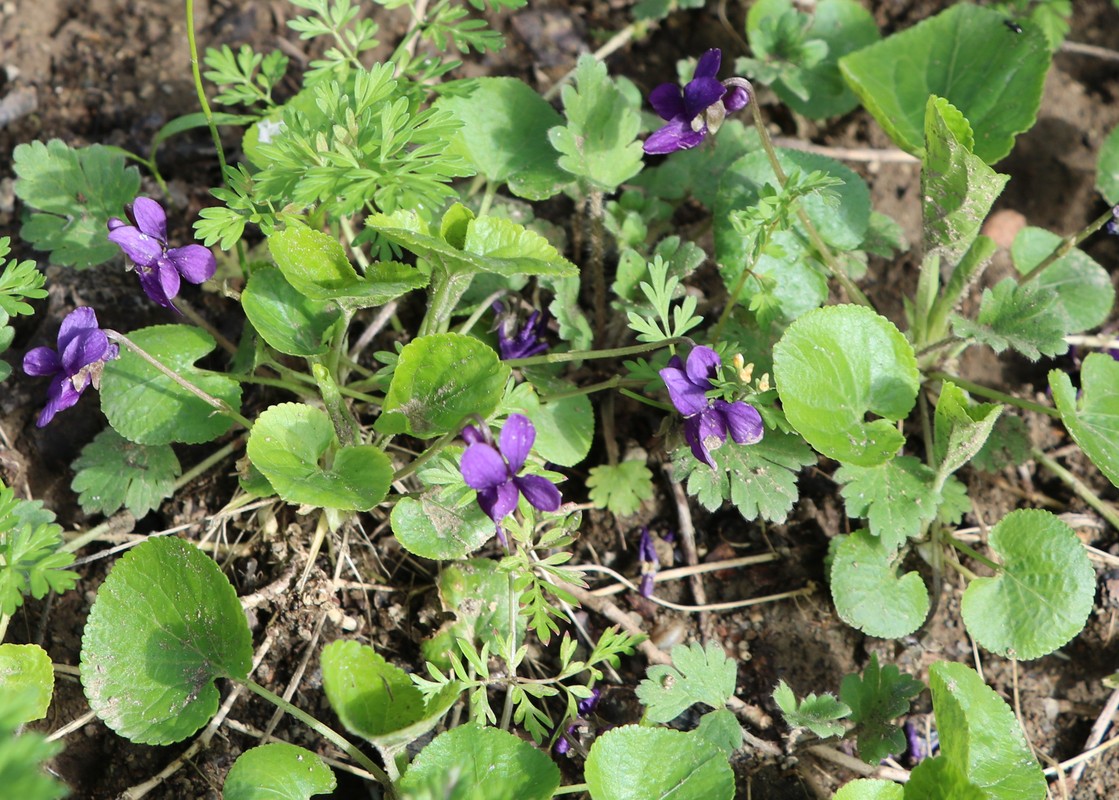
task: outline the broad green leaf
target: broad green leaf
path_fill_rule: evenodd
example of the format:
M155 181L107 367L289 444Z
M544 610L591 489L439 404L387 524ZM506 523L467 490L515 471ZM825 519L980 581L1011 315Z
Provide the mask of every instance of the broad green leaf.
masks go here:
M267 239L269 251L287 282L299 292L313 299L328 299L355 286L360 280L337 239L322 232L299 226L293 226L272 233Z
M810 67L801 66L798 77L807 95L806 99L793 90L780 78L771 86L784 103L799 113L814 119L820 119L847 113L858 105L858 98L847 88L837 66L840 57L879 41L880 35L872 14L854 0L820 0L815 7L805 34L808 39L823 41L828 46L825 57ZM761 0L751 5L747 18L747 34L753 42L753 33L762 18L793 6L791 0Z
M940 469L946 473L954 472L970 461L985 444L1004 407L994 404L972 404L962 389L949 382L943 382L935 413L934 453Z
M1119 362L1105 354L1091 353L1085 359L1081 368L1081 393L1078 397L1067 374L1055 369L1049 372L1049 382L1055 403L1067 430L1096 466L1115 486L1119 486Z
M594 433L594 415L589 398L584 394L577 394L555 400L542 402L537 394L537 388L546 393L560 393L577 388L563 381L554 381L538 387L526 382L517 386L501 405L502 412L523 414L531 420L536 430L536 438L532 449L544 460L563 467L574 467L585 459L590 449Z
M1025 740L1012 710L973 670L962 664L937 661L929 668L929 681L943 758L954 766L971 782L983 790L982 798L1016 798L1020 800L1040 800L1046 796L1046 781ZM969 799L971 795L954 795Z
M742 746L743 736L742 727L733 713L725 707L704 714L695 730L695 735L707 740L711 744L719 748L729 757Z
M978 315L975 321L958 316L953 317L952 327L955 334L962 338L975 340L990 347L998 354L1009 348L1036 362L1042 355L1053 357L1065 353L1069 347L1064 338L1065 317L1058 305L1058 295L1054 289L1040 286L1036 281L1020 285L1012 278L1005 278L991 289L984 289Z
M833 800L903 800L904 792L903 785L889 781L877 779L857 779L842 786L835 795Z
M448 654L457 648L456 641L462 638L478 647L488 644L491 652L498 652L501 640L509 638L511 626L509 574L499 568L497 562L489 559L470 559L449 564L441 570L437 580L437 585L443 608L455 616L445 623L434 636L423 644L425 658L445 670L450 664ZM517 614L517 641L521 641L527 620L525 615ZM493 523L487 519L491 535L493 531Z
M723 751L698 735L670 729L627 725L610 730L596 739L586 760L584 776L593 800L731 800L735 792L734 774Z
M905 785L903 796L906 800L990 800L1001 795L991 795L969 780L962 770L954 762L938 757L925 760L918 764L911 773L910 779Z
M1015 467L1024 463L1030 458L1031 441L1029 433L1022 418L1009 413L1003 413L998 417L990 435L984 445L971 461L973 467L988 472L997 472L1008 467Z
M459 429L471 416L486 418L497 408L511 369L501 361L494 350L476 339L455 332L425 336L415 339L402 349L375 429L382 434L408 433L423 438L431 438Z
M896 551L910 538L916 538L921 531L922 524L931 521L936 515L940 500L933 488L936 473L913 456L900 456L870 468L844 464L835 474L835 480L840 483L849 516L867 518L871 535L878 537L887 550Z
M382 501L387 494L393 475L390 459L380 448L370 445L339 447L333 426L325 411L304 404L286 403L270 407L259 415L249 435L246 452L252 462L268 480L281 498L290 503L345 510L369 510Z
M812 693L806 696L802 701L798 701L793 691L782 678L772 695L790 727L806 727L819 737L824 738L841 735L846 727L839 721L846 718L852 713L850 708L830 694L819 695Z
M0 644L0 703L17 707L23 712L14 722L19 725L45 717L52 698L54 683L54 672L50 656L37 644ZM27 699L18 701L14 699L16 694L26 694Z
M910 634L921 625L929 611L929 594L918 573L910 572L898 577L898 555L863 529L848 536L839 536L830 573L832 597L839 615L846 623L872 636L884 638L898 638Z
M112 730L136 743L169 744L189 737L209 721L218 708L219 693L213 682L220 677L242 680L248 675L252 656L251 633L233 587L213 559L190 544L170 536L146 540L117 561L99 590L83 632L80 677L90 706Z
M459 691L457 684L451 684L426 704L423 694L403 670L389 663L369 646L352 640L337 640L324 647L321 656L323 683L330 704L348 730L390 751L403 747L432 729L457 698Z
M327 334L340 318L340 311L327 301L313 299L291 285L280 270L269 267L254 270L241 295L241 301L246 315L255 329L270 346L287 355L310 357L325 354L329 348Z
M47 774L46 763L63 749L62 742L47 742L45 736L34 732L26 732L16 737L11 730L15 725L2 724L0 728L0 783L6 796L23 800L56 800L67 796L69 792L67 787ZM13 711L18 718L22 710L9 705L4 711Z
M990 532L989 547L1001 556L1002 568L994 577L977 578L971 581L964 593L961 605L962 616L969 633L987 650L1009 658L1028 660L1046 655L1067 643L1082 629L1092 608L1095 592L1095 574L1082 544L1068 525L1049 512L1038 509L1021 509L1010 512Z
M70 488L79 494L79 501L85 514L98 513L112 515L125 506L138 520L159 506L163 500L172 494L174 485L182 470L174 451L169 445L142 445L129 442L109 427L83 448L80 456L72 464L75 475Z
M13 168L17 177L14 186L15 194L33 211L20 230L20 237L39 250L50 251L52 262L81 269L106 262L120 253L120 248L106 238L108 218L123 215L124 206L134 200L140 188L140 174L135 166L126 167L124 155L99 145L75 149L53 138L48 144L38 141L17 145L12 153Z
M825 303L828 296L828 281L818 262L800 236L793 231L778 230L770 238L770 247L754 262L750 276L743 283L737 298L758 317L760 325L772 320L790 322ZM720 275L729 293L740 280L747 258L745 251L739 252L745 243L738 232L716 221L716 251L720 264ZM720 250L720 243L728 243L728 250Z
M240 755L227 775L222 790L223 800L309 800L312 796L332 793L338 783L333 772L317 755L303 748L283 742L274 742L249 749Z
M1102 266L1080 249L1074 249L1048 267L1035 279L1039 286L1055 291L1057 295L1056 309L1064 317L1064 333L1078 333L1099 326L1108 318L1114 305L1115 291L1108 273ZM1061 236L1040 228L1026 227L1019 232L1013 243L1011 253L1016 268L1022 276L1030 272L1064 242Z
M885 462L899 450L905 440L894 423L906 417L914 404L919 384L919 374L911 345L891 322L867 307L848 305L817 309L795 320L774 348L774 376L788 421L816 450L829 457L860 466L871 466ZM868 412L880 417L869 422L864 419Z
M448 504L444 497L444 490L437 489L424 493L418 498L402 496L391 511L391 525L394 534L404 548L415 555L434 560L452 560L466 557L495 535L494 521L474 503L465 506Z
M231 429L233 421L127 348L121 345L119 359L106 362L100 386L101 406L113 428L125 438L138 444L161 445L177 442L196 444L213 440ZM232 378L195 367L194 363L213 350L216 344L211 336L197 327L184 325L160 325L131 332L127 337L158 362L213 397L224 401L235 411L240 410L241 385Z
M603 464L590 469L586 482L591 501L599 508L605 508L617 516L629 516L636 512L644 502L653 498L653 475L644 461L628 460L615 465Z
M745 124L740 119L727 119L719 130L712 147L710 137L703 147L673 153L656 167L647 167L630 182L647 190L650 195L665 200L681 199L690 195L709 210L714 207L721 179L731 164L743 156L760 148L760 138L753 125Z
M711 454L718 468L712 469L696 459L688 447L681 447L673 452L674 473L681 482L685 480L688 494L697 498L704 507L712 511L719 509L725 500L731 500L745 520L761 518L780 523L784 521L798 496L797 475L801 467L816 463L816 457L799 436L768 429L761 441L752 445L738 445L731 439Z
M547 755L515 735L499 729L466 724L443 733L422 749L397 785L405 797L427 790L429 796L449 800L549 800L560 783L560 771Z
M1004 14L962 2L943 12L840 59L839 67L848 83L874 117L898 145L911 153L921 154L925 109L929 94L945 98L969 120L975 133L974 153L990 165L1010 152L1016 135L1030 129L1036 120L1045 77L1050 64L1050 53L1043 35L1031 26L1017 36L1004 26Z
M582 183L600 191L611 192L641 171L643 156L642 145L636 139L641 123L640 115L627 101L623 94L609 77L606 65L585 53L577 62L573 84L565 85L561 93L567 124L554 127L547 133L550 144L561 154L557 165Z
M449 110L462 124L455 136L451 146L462 151L479 173L495 184L508 183L513 194L532 200L542 200L556 193L571 180L570 175L556 164L559 156L548 141L548 130L562 123L562 118L539 93L519 79L504 77L471 79L468 90L442 96L434 106ZM457 88L459 84L443 84L444 89Z
M711 642L705 648L697 643L687 646L678 644L671 652L673 666L653 665L648 668L647 677L640 682L636 691L638 699L646 706L645 720L656 723L668 723L696 703L703 703L716 709L722 708L730 697L734 695L737 676L737 663L727 657L721 645Z
M925 257L939 256L941 265L954 270L976 238L991 207L1009 180L1009 176L997 173L972 152L972 131L967 119L963 118L957 109L941 97L930 96L924 111L921 188Z
M849 674L843 678L839 697L851 710L850 720L858 726L858 746L860 757L869 764L876 764L890 755L897 755L905 751L906 739L899 725L892 722L909 712L911 700L923 690L924 686L921 682L902 672L893 664L879 667L877 655L873 654L862 674Z
M358 283L337 291L328 291L324 293L345 309L358 309L384 305L414 290L425 288L430 280L430 276L415 267L392 261L375 261L366 268L364 278Z
M1101 147L1097 165L1096 180L1096 186L1109 205L1119 204L1119 126L1115 126L1107 136Z

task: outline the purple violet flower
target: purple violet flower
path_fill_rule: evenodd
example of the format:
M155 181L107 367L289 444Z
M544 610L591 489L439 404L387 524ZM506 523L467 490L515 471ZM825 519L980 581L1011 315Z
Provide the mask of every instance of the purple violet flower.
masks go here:
M1119 205L1117 205L1112 208L1112 219L1107 222L1105 226L1105 231L1110 235L1119 235Z
M728 432L737 444L753 444L761 440L764 431L760 414L751 406L742 401L729 403L722 399L709 399L705 393L713 388L711 381L721 368L721 359L713 349L705 346L696 346L689 355L685 365L678 356L673 356L668 366L660 371L674 406L684 417L684 436L696 458L714 469L716 465L709 452L725 443Z
M601 695L601 689L592 689L590 697L582 699L577 702L577 716L566 729L565 733L556 740L553 749L556 755L566 755L570 749L570 737L574 736L581 720L585 720L595 708Z
M716 79L721 61L721 49L711 48L699 58L692 80L682 89L675 83L664 83L654 89L648 97L653 109L668 123L648 137L644 144L644 152L648 154L666 154L695 147L710 133L714 134L721 125L726 114L741 110L750 102L750 95L746 82L739 78L732 78L723 83Z
M119 346L110 343L106 334L99 328L95 312L92 308L82 307L74 310L63 319L57 339L58 350L43 346L32 349L24 356L23 369L28 375L53 377L48 390L48 401L37 421L37 427L45 427L58 412L73 406L87 386L99 387L101 372L106 361L118 358Z
M655 577L659 564L659 559L653 538L647 526L643 526L639 542L638 552L641 571L641 580L639 586L639 592L641 596L647 598L652 596L655 582Z
M538 311L533 311L518 331L516 315L511 311L507 311L501 301L495 301L491 308L496 312L497 318L498 347L501 360L526 358L543 353L549 348L549 344L541 336L545 322Z
M193 244L177 248L167 248L166 215L159 203L149 198L140 195L126 211L132 224L115 217L108 220L109 240L117 244L134 264L143 290L151 300L162 306L177 311L172 301L180 290L180 278L197 285L212 277L216 270L216 262L211 250L201 245Z
M495 448L488 430L467 426L463 431L463 437L469 445L463 454L460 465L461 472L467 485L477 490L479 505L495 523L498 537L504 546L507 542L500 522L515 509L520 495L524 496L532 506L541 511L555 511L563 501L558 489L544 477L533 475L518 476L535 441L535 429L530 420L521 414L510 414L500 434L499 446Z

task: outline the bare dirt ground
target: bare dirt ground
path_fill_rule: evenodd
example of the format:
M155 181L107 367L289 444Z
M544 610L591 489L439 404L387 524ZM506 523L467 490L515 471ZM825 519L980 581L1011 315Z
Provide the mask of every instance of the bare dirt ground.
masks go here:
M1099 601L1085 631L1058 654L1016 666L974 649L959 619L960 586L946 582L932 618L914 635L895 642L867 638L838 621L825 586L823 562L829 539L849 528L826 461L801 474L802 500L785 526L746 523L732 510L711 514L691 509L701 560L775 551L781 557L768 564L718 574L702 582L707 602L743 599L814 584L811 596L726 614L690 615L664 611L625 593L610 598L666 649L678 641L715 639L740 661L738 697L755 707L754 734L784 748L786 731L769 696L780 677L801 693L836 690L843 674L863 668L872 653L918 676L935 660L980 661L985 680L1012 702L1015 687L1024 727L1044 766L1079 754L1111 691L1101 682L1119 663L1116 580L1102 566ZM107 142L144 153L159 126L198 107L191 83L182 6L160 0L0 0L0 98L20 110L0 128L0 154L27 140L60 138L72 145ZM440 613L430 569L400 551L382 515L370 514L316 561L304 589L270 593L249 613L262 659L255 679L334 724L321 690L316 657L324 643L343 636L367 641L404 668L419 667L418 643L438 626ZM998 169L1014 176L998 206L1063 235L1105 210L1093 189L1094 164L1102 139L1119 121L1119 60L1067 50L1056 55L1039 121ZM147 782L148 798L217 798L228 766L264 732L330 754L301 727L252 698L240 697L209 745L178 761L191 744L160 748L129 744L95 720L70 735L53 768L79 798L114 798ZM114 542L184 524L187 537L217 542L219 557L243 596L286 581L306 564L310 533L293 508L277 504L236 515L217 515L236 489L231 461L211 471L138 524L123 518L106 543L82 551L92 556ZM95 403L85 402L46 431L33 427L41 399L17 373L0 388L0 476L22 495L44 500L68 529L85 529L102 520L83 516L70 489L70 462L105 423ZM508 38L508 49L467 65L464 74L512 74L544 88L630 19L624 3L556 3L528 7L498 21ZM40 254L17 249L16 256L38 259L50 278L50 296L37 316L20 327L9 360L44 340L63 312L76 304L95 305L107 324L133 327L171 320L141 302L119 263L80 273L49 265ZM982 526L1025 504L1074 515L1084 542L1119 556L1119 533L1100 524L1084 505L1044 471L1029 465L995 474L968 473L975 511L964 524ZM610 70L631 76L645 91L674 74L673 60L713 46L735 49L711 8L681 15L609 58ZM260 52L280 46L298 65L306 47L285 24L296 9L280 0L212 0L196 8L201 47L250 43ZM83 564L77 589L47 602L32 602L13 620L7 640L40 642L58 665L77 666L83 622L111 558ZM803 755L770 759L751 752L735 760L741 796L759 800L825 796L853 774ZM587 515L575 562L599 562L633 575L635 556L620 546L641 523L678 530L682 514L668 482L662 479L656 501L622 528L607 514ZM208 135L197 132L174 138L161 149L160 160L182 220L194 220L219 177ZM920 239L918 167L876 159L871 155L850 162L872 186L875 208L898 219L912 243ZM1009 393L1030 397L1043 392L1050 364L1005 359L964 364L973 376ZM871 150L892 146L868 115L858 111L823 125L800 128L818 145ZM1076 2L1070 40L1119 52L1119 11L1107 0ZM1052 789L1052 797L1103 800L1119 797L1119 755L1113 750L1091 762L1078 783ZM893 265L874 264L868 290L885 314L900 318L901 296L916 283L916 265L904 259ZM608 686L600 712L602 726L636 720L634 689L647 663L638 655L623 664L622 684ZM1117 496L1086 460L1069 456L1067 437L1047 422L1029 419L1041 443L1108 500ZM62 668L50 716L36 727L53 731L88 711L75 675ZM884 0L870 3L884 32L907 26L948 5L920 0ZM619 442L636 441L656 456L655 424L619 399ZM0 234L17 237L21 209L13 197L11 165L0 157ZM233 318L220 298L194 294L191 301L219 328ZM1110 270L1119 262L1119 241L1096 237L1085 249ZM780 108L763 106L778 135L796 135L798 123ZM341 772L337 797L366 796L358 781ZM684 581L665 589L665 598L694 603L692 588ZM212 451L197 446L179 452L186 469ZM358 570L334 573L340 549L347 548ZM912 719L919 725L930 710L926 695L917 701ZM726 10L739 27L745 10L732 2ZM610 623L591 610L587 625L598 630ZM392 17L381 24L391 39Z

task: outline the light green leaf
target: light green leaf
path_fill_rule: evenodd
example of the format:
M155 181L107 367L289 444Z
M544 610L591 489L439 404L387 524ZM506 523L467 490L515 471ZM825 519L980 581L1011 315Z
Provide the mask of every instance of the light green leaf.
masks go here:
M611 730L599 736L592 746L585 765L584 778L594 800L732 800L735 791L734 776L724 752L700 736L670 729L626 725Z
M990 531L989 546L1001 556L1002 568L995 577L978 578L971 581L963 595L961 611L969 633L986 649L1004 657L1027 660L1043 656L1066 644L1082 629L1092 608L1095 591L1095 574L1082 544L1070 527L1050 512L1037 509L1021 509L1010 512Z
M590 468L586 483L591 501L598 507L607 509L617 516L628 516L636 512L645 501L653 498L653 475L644 461L630 460L614 465L605 464Z
M798 701L793 691L782 678L772 695L790 727L806 727L822 739L841 735L846 728L840 720L847 718L851 712L850 708L830 694L819 695L812 693L806 696L802 701Z
M69 790L65 785L46 774L46 763L62 750L62 742L47 742L45 736L34 732L27 732L16 737L10 730L15 727L4 724L0 729L0 784L8 796L22 800L56 800L67 796ZM15 698L0 714L11 710L17 717L21 715L21 709L14 706L23 702Z
M1056 406L1069 433L1097 467L1115 486L1119 486L1119 362L1105 354L1093 353L1087 356L1081 367L1081 394L1079 399L1068 375L1058 370L1049 371L1049 382Z
M938 757L922 761L911 772L910 779L905 786L903 797L907 800L990 800L992 796L970 781L961 769L953 762Z
M119 358L106 363L101 381L101 406L113 428L124 437L138 444L161 445L177 442L195 444L210 441L230 430L233 421L122 345ZM240 409L241 393L240 383L230 377L197 368L193 363L211 352L217 345L211 336L197 327L184 325L160 325L131 332L128 338L158 362L212 396L224 401L235 411Z
M217 712L219 693L213 681L222 677L240 680L248 676L252 655L251 634L235 591L216 563L191 544L169 536L146 540L119 559L100 588L85 627L82 642L80 676L90 706L112 730L136 743L168 744L185 739L202 727Z
M493 349L473 338L455 332L418 337L405 346L399 356L380 416L374 425L378 432L388 434L407 433L423 438L432 438L458 429L470 416L487 417L497 408L511 369L501 361Z
M415 555L434 560L450 560L463 558L476 550L496 534L493 520L474 502L466 506L447 503L444 489L439 488L423 493L419 498L401 497L391 511L391 525L394 534L404 548Z
M985 444L1004 407L994 404L972 404L962 389L947 381L942 384L935 412L934 450L940 470L946 473L954 472L970 461Z
M332 770L315 754L303 748L283 742L275 742L250 749L239 756L227 775L222 791L223 800L309 800L312 796L330 793L336 788L337 782Z
M55 138L48 143L38 141L17 145L12 153L13 168L17 176L14 186L15 194L33 211L20 230L20 237L39 250L50 251L52 262L81 269L106 262L121 252L119 247L107 239L107 221L111 216L123 217L124 206L134 200L140 188L139 170L134 166L126 167L124 155L100 144L76 149Z
M124 506L138 519L155 509L172 494L174 485L182 470L174 451L169 445L142 445L129 442L109 427L83 448L80 456L71 465L76 474L70 488L79 494L79 501L85 513L100 513L110 516Z
M246 315L255 329L270 346L287 355L310 357L326 353L329 347L327 334L340 318L340 311L327 301L313 299L291 285L277 268L264 267L254 270L241 295L241 301Z
M322 232L299 226L293 226L272 233L267 239L269 251L287 282L299 292L313 299L331 299L339 293L354 287L360 281L338 240Z
M945 98L969 120L975 133L974 153L990 165L1010 152L1016 135L1029 129L1036 120L1045 77L1050 64L1050 53L1044 36L1030 25L1020 36L1006 30L1003 13L963 2L898 33L840 59L839 67L848 83L882 127L900 147L914 154L921 154L926 103L930 94Z
M488 644L491 652L498 652L501 641L507 639L512 632L510 607L511 601L508 572L501 570L495 561L488 559L470 559L445 565L437 578L437 586L444 611L452 612L455 618L443 624L437 633L423 644L425 658L445 670L450 664L448 654L457 648L457 640L462 639L479 647ZM517 641L521 641L528 620L524 614L517 614ZM487 519L491 535L493 531L493 523Z
M933 488L935 473L918 459L911 456L900 456L870 468L844 464L835 474L835 480L841 484L841 493L846 501L848 516L867 518L870 533L879 538L887 550L896 552L909 538L918 536L924 523L932 520L936 515L940 500Z
M1096 180L1096 186L1109 205L1119 204L1119 126L1115 126L1108 135L1101 146L1097 165Z
M1081 250L1075 248L1046 268L1035 280L1039 286L1057 292L1056 310L1064 317L1064 333L1078 333L1101 325L1110 315L1115 299L1115 291L1108 273L1101 265ZM1019 232L1012 245L1011 254L1016 268L1023 276L1031 271L1062 244L1063 238L1042 228L1026 227Z
M903 800L904 789L902 785L890 781L875 779L857 779L842 786L832 800Z
M695 703L703 703L715 709L722 708L730 697L734 694L737 676L737 663L727 657L721 645L711 642L705 648L697 643L690 645L677 645L671 652L673 666L653 665L648 668L647 677L640 682L636 691L638 699L646 706L645 719L655 723L669 723Z
M521 413L531 420L536 430L536 437L533 448L541 459L563 467L573 467L582 462L589 452L594 433L594 415L589 398L584 394L577 394L555 400L542 402L537 394L537 388L546 393L560 393L577 388L564 381L541 382L538 387L526 382L517 386L501 405L502 413Z
M513 734L499 729L466 724L440 734L419 753L397 785L406 798L426 790L429 796L449 800L549 800L560 783L560 771L547 755Z
M929 681L943 759L949 762L972 783L981 788L983 798L1016 798L1020 800L1040 800L1046 796L1046 781L1025 740L1012 710L995 691L988 687L975 672L961 663L936 662L929 668ZM970 799L973 795L967 794L958 796Z
M902 672L894 665L888 664L880 669L876 653L872 655L862 674L849 674L843 678L839 697L851 710L850 720L856 724L858 732L858 746L860 757L869 764L877 764L886 757L903 753L906 748L905 735L894 721L910 711L910 701L922 691L924 686L921 682Z
M962 338L975 340L990 347L998 354L1010 347L1035 362L1042 355L1053 357L1065 353L1069 347L1064 338L1065 319L1057 304L1058 296L1054 289L1043 287L1036 282L1019 284L1012 278L1005 278L991 289L984 289L978 315L975 322L955 315L952 323L953 333Z
M905 441L894 422L906 417L914 404L920 380L912 347L892 323L867 307L848 305L819 308L799 318L788 328L774 349L774 375L788 421L818 451L837 460L861 466L880 464L892 457ZM872 413L880 418L867 422L866 413Z
M0 704L19 709L18 719L7 718L7 722L19 725L45 717L51 701L54 685L54 671L50 656L37 644L0 644ZM17 700L16 695L25 695Z
M918 573L911 571L898 578L897 553L863 530L838 538L831 570L831 590L838 614L846 623L872 636L884 638L898 638L910 634L921 625L929 611L929 594Z
M286 403L270 407L260 414L249 435L247 453L251 461L269 481L281 498L290 503L345 510L369 510L382 501L387 494L393 475L392 463L381 449L371 444L339 447L332 424L324 411L304 404Z
M742 727L733 713L725 708L721 708L703 715L694 733L720 749L729 757L742 746L743 738L743 732Z

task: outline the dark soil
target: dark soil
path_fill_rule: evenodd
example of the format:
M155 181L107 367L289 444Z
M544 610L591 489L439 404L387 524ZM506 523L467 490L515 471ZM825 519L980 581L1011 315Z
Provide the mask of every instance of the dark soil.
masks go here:
M1119 661L1116 594L1104 590L1084 632L1059 653L1016 666L972 647L959 618L960 585L946 581L933 617L915 634L900 641L871 640L838 621L825 585L823 563L829 538L849 529L826 462L801 477L802 500L787 524L764 527L728 512L711 515L692 508L701 561L775 551L779 560L703 579L707 603L756 597L814 584L812 595L724 614L688 615L659 609L624 593L612 598L666 649L678 641L716 640L740 661L738 697L757 709L751 731L782 749L793 748L769 695L780 678L800 693L836 690L843 675L863 668L872 653L923 679L930 662L946 659L980 666L987 682L1013 703L1015 681L1023 726L1045 767L1079 754L1111 691L1102 682ZM59 138L72 145L113 144L144 153L160 125L196 109L181 5L157 0L1 0L0 10L0 99L15 98L27 112L0 126L0 153L29 140ZM321 691L317 654L326 642L343 636L365 641L405 668L419 667L418 643L438 626L440 611L429 568L399 550L383 514L372 513L318 554L303 588L277 592L249 612L257 647L268 644L254 678L326 721L337 724ZM1055 57L1039 121L998 169L1013 176L998 208L1061 234L1075 231L1106 208L1093 190L1095 160L1104 136L1119 122L1119 60L1064 51ZM77 798L217 798L227 769L263 732L333 756L318 738L255 698L239 697L210 745L177 762L192 742L164 748L133 745L94 720L68 736L53 768ZM277 503L241 513L222 511L236 488L232 458L137 523L127 519L82 555L95 556L115 544L180 525L189 538L211 542L241 595L259 591L307 564L312 531L294 509ZM70 489L70 462L105 424L95 402L85 402L44 431L33 426L42 398L17 374L0 391L0 476L22 496L42 499L68 530L88 529L102 520L83 516ZM463 67L463 74L516 75L544 89L629 19L625 3L555 1L498 18L509 47ZM96 306L106 324L127 329L173 320L138 299L133 279L116 264L82 272L52 266L17 242L21 208L13 196L11 164L0 162L0 235L12 235L20 258L37 258L49 277L50 298L19 330L9 361L51 337L63 312L77 304ZM53 732L89 710L75 676L84 619L112 558L84 563L78 588L48 602L29 602L13 621L6 640L41 643L61 668L50 716L36 727ZM964 523L984 527L1015 507L1040 505L1068 516L1087 545L1119 554L1119 536L1058 482L1032 464L993 475L967 474L976 512ZM196 7L200 47L251 43L259 52L279 47L297 63L311 55L285 23L297 10L281 0L211 0ZM631 76L645 91L674 74L674 60L714 45L736 51L712 9L683 14L609 58L612 71ZM854 775L795 749L778 759L751 748L735 761L742 798L825 797ZM574 561L604 563L632 575L634 533L640 523L678 530L681 521L670 485L662 480L655 503L622 524L600 512L587 514ZM184 239L219 175L208 133L193 132L172 139L159 151ZM900 221L910 242L920 241L918 166L870 159L848 162L871 183L875 208ZM1050 366L1005 358L967 361L961 369L995 388L1024 397L1042 393ZM890 149L885 134L862 111L800 130L820 146ZM1077 1L1070 40L1119 51L1119 13L1109 0ZM1109 800L1119 796L1119 756L1112 750L1090 761L1079 783L1052 787L1052 797ZM916 264L904 257L889 269L875 264L867 290L885 314L901 319L901 297L916 284ZM636 719L634 689L647 661L638 655L622 665L622 684L607 687L601 723L630 723ZM1029 418L1037 440L1108 500L1117 495L1087 461L1069 452L1062 430ZM910 26L948 3L892 0L871 4L884 32ZM616 414L618 443L637 440L652 450L654 425L619 398ZM222 330L234 318L228 300L194 290L185 297ZM1110 270L1119 257L1117 240L1094 237L1085 249ZM337 797L367 796L360 782L340 770ZM795 135L797 122L768 107L777 135ZM687 581L664 589L666 600L696 602ZM186 468L212 453L213 445L180 450ZM401 20L380 10L383 36L389 40ZM912 720L923 725L928 695L918 699ZM587 624L594 632L610 624L591 612ZM742 7L727 10L741 31ZM346 549L350 558L336 574L337 555Z

